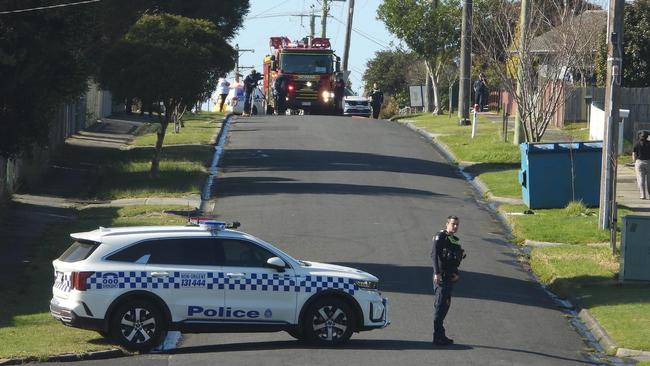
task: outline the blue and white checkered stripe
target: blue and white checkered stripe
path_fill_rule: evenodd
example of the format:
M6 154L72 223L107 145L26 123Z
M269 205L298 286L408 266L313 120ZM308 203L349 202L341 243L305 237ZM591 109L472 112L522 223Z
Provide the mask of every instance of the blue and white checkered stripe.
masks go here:
M148 272L142 271L118 271L116 272L96 272L87 279L87 285L89 290L98 289L107 289L111 288L128 289L143 289L150 288L155 289L162 288L166 289L171 288L179 288L180 278L180 273L176 272L172 275L167 277L153 277L148 275Z
M71 288L71 272L64 272L66 273L61 273L57 274L57 278L55 280L53 287L64 292L70 292Z
M248 278L229 278L222 272L207 272L205 286L208 290L217 289L282 292L292 291L297 292L314 293L329 289L338 289L353 295L358 289L353 279L330 276L306 276L297 280L293 279L288 275L260 273L252 273ZM126 289L144 289L148 288L157 289L181 288L181 272L173 272L167 277L153 277L144 271L121 271L117 272L96 272L87 279L88 290L113 288Z

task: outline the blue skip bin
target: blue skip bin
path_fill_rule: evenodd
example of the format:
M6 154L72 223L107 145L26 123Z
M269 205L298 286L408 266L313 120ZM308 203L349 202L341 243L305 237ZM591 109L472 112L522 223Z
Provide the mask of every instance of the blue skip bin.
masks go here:
M521 159L521 169L519 173L519 182L522 188L522 199L527 206L532 209L543 208L564 208L571 200L582 201L586 206L595 207L599 205L602 147L602 141L588 141L584 142L532 143L524 143L520 145Z

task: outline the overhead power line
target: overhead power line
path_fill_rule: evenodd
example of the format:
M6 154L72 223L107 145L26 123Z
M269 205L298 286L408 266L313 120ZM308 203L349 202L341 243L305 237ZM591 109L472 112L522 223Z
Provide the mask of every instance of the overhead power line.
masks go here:
M387 49L391 47L390 46L383 43L379 40L366 33L361 31L358 29L352 26L352 30L356 33L370 41L378 45L383 48ZM345 25L345 23L339 19L335 17L329 16L333 19L340 23Z
M55 5L30 8L12 10L8 11L4 11L0 12L0 15L27 12L50 9L66 7L86 4L91 3L99 2L102 0L86 0L72 3L67 3Z

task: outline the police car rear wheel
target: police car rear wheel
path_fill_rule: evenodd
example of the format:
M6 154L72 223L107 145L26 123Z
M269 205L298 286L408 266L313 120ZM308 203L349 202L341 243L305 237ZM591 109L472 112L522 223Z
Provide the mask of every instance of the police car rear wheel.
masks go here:
M122 346L131 351L147 352L156 346L160 343L164 332L163 316L159 308L148 301L142 300L130 301L118 307L114 314L112 324L112 332L113 336Z
M347 342L351 336L354 322L352 309L343 301L336 298L327 298L317 301L311 305L306 314L303 333L309 341L317 344L326 345L335 345Z

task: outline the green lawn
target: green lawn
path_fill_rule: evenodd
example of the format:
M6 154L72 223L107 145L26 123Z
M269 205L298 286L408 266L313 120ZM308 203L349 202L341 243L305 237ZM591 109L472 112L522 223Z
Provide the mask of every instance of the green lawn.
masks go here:
M225 114L216 112L202 112L198 114L188 113L184 114L184 126L179 133L175 133L173 123L169 125L165 135L164 144L168 146L182 144L210 144L216 135L215 128L220 126ZM160 127L159 123L152 123L150 127L145 129L145 133L137 138L134 142L134 146L154 146L157 136L155 132Z

